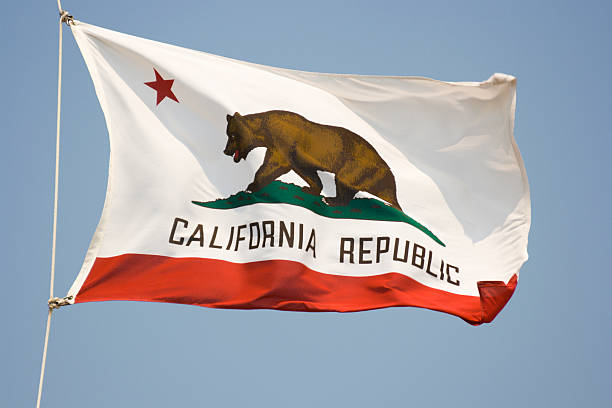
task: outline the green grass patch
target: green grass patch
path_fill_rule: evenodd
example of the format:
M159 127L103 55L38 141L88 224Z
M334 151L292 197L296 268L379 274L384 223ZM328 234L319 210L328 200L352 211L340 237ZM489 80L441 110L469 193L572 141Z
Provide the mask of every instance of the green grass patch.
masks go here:
M227 198L208 202L191 201L192 203L203 207L217 209L232 209L258 203L276 204L281 203L299 206L307 209L319 215L330 218L404 222L413 226L427 235L440 245L446 245L427 228L399 210L385 204L380 200L369 198L355 198L346 206L333 207L326 204L321 196L316 196L303 192L299 186L278 181L274 181L259 191L252 193L241 191Z

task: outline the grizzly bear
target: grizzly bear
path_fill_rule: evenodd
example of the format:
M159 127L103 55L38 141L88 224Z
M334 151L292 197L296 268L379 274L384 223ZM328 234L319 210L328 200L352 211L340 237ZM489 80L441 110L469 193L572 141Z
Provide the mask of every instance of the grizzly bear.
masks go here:
M250 151L257 147L267 147L263 163L256 172L253 182L248 185L247 191L256 192L292 169L309 185L301 189L306 193L318 195L322 192L322 183L317 173L318 170L335 173L336 196L325 200L330 206L346 206L359 191L367 192L387 202L395 208L401 211L396 195L395 179L389 167L376 151L371 144L355 133L342 127L319 124L308 120L301 115L287 111L275 110L241 116L237 111L234 115L227 115L227 127L226 132L228 139L224 154L232 156L235 163L246 158Z

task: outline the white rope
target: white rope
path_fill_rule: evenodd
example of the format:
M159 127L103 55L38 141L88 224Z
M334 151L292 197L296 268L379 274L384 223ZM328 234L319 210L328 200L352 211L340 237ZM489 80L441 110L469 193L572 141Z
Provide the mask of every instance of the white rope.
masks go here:
M47 351L48 346L48 342L52 312L53 309L49 308L47 321L45 338L43 351L43 355L41 369L37 401L36 408L40 408L40 403L41 399L45 368Z
M50 297L44 344L41 368L36 408L40 408L46 361L51 319L53 309L57 308L68 303L66 299L59 299L54 297L54 281L55 269L56 247L57 215L58 209L58 190L59 168L60 130L61 104L62 61L62 25L64 22L69 23L73 19L66 11L62 9L60 0L57 1L60 14L59 25L59 42L58 65L57 111L56 130L56 145L55 168L54 197L53 223L52 240L51 272L50 283Z
M58 77L57 100L56 138L55 174L54 193L53 231L52 240L51 280L50 285L50 298L53 298L54 288L55 260L57 218L58 198L59 159L60 135L61 96L62 68L62 26L63 14L61 14L59 22L59 42L58 65ZM58 6L61 7L60 0L58 0ZM62 13L61 8L60 13Z

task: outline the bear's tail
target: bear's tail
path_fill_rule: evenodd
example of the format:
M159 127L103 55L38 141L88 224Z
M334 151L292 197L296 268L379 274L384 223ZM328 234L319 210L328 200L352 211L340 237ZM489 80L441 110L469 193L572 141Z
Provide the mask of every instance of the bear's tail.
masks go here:
M397 200L395 189L391 191L385 191L379 194L378 197L384 200L390 204L390 205L398 210L403 212L403 211Z
M403 211L398 202L396 197L394 197L392 201L388 201L391 205L393 207L397 209L398 210L403 212Z
M392 174L390 172L385 178L381 184L384 186L378 197L386 201L393 207L403 212L402 208L399 204L396 193L396 187L395 180Z

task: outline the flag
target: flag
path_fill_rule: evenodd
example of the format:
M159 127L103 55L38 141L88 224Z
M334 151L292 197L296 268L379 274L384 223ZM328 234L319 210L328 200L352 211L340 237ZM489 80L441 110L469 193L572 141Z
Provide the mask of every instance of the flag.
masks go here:
M289 70L245 62L127 35L77 21L70 26L89 70L108 126L110 149L108 184L102 215L80 271L67 296L71 303L113 300L170 302L220 308L350 312L397 306L421 307L456 315L473 324L492 321L514 293L521 265L525 262L530 218L529 190L525 171L513 134L516 78L498 73L483 82L445 82L416 77L328 74Z

